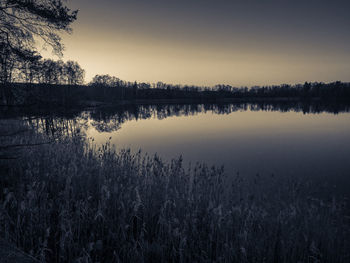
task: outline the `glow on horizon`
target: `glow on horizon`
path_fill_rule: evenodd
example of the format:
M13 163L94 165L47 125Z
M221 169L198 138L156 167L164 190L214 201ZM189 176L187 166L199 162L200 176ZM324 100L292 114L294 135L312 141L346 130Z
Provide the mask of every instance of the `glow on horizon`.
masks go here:
M167 14L174 11L164 9L163 14L155 15L151 9L138 3L130 6L124 1L102 1L99 6L91 1L74 0L71 8L80 8L78 19L73 25L73 35L63 35L63 42L66 47L63 60L76 60L86 71L86 82L90 81L95 74L110 74L123 80L154 83L160 81L168 83L210 86L217 84L229 84L235 86L269 85L285 83L302 83L306 81L316 81L329 82L338 80L350 81L350 50L347 46L350 38L342 33L350 28L349 17L344 22L333 18L335 24L319 24L321 20L317 17L306 18L296 14L296 20L280 26L271 20L260 26L256 21L250 22L236 14L237 20L233 21L216 16L214 22L204 16L208 10L202 10L184 13L181 4L174 6L178 13L178 18L167 18ZM274 17L269 13L260 15L247 13L254 19L265 22L264 15ZM304 28L293 24L298 19L305 22ZM237 7L258 12L252 6ZM111 7L119 7L113 13Z

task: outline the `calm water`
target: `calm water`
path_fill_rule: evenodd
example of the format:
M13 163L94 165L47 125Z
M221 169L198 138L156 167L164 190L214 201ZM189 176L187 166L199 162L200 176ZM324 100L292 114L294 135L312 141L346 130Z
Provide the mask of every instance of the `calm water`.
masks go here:
M68 120L74 123L74 127L79 126L87 137L92 137L97 144L102 144L109 140L119 148L129 148L135 152L141 149L149 154L158 154L165 160L178 157L182 154L185 165L197 162L205 162L210 165L224 165L227 172L235 175L238 171L241 175L248 176L257 174L283 176L301 176L305 178L321 178L332 182L332 187L348 189L350 185L350 117L349 108L329 105L306 105L296 103L292 104L271 104L185 105L164 105L138 106L134 105L115 108L97 109L74 115L69 117L55 116L46 121L46 127L53 125L58 126Z
M227 171L238 171L242 174L260 173L275 174L302 174L306 176L315 175L341 175L350 174L350 113L341 113L337 114L329 113L308 114L292 111L287 112L273 111L252 111L248 106L248 110L240 110L225 114L219 114L210 110L199 111L189 116L171 116L164 118L158 116L159 112L155 110L150 118L125 120L116 131L103 131L96 129L96 122L89 120L87 132L87 136L92 137L99 143L104 143L112 136L111 142L119 148L129 148L134 151L140 149L150 154L157 153L166 160L182 155L185 162L205 162L209 164L224 165Z

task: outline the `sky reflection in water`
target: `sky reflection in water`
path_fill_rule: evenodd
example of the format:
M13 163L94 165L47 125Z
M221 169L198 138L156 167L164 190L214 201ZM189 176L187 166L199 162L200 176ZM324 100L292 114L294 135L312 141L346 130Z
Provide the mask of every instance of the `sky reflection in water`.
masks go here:
M168 160L183 155L185 165L191 162L205 162L210 165L224 165L227 173L234 173L238 171L242 175L264 174L268 175L273 174L281 176L300 176L311 177L346 178L350 170L350 112L336 114L330 113L304 114L303 112L255 111L248 109L225 114L217 114L210 111L197 113L191 116L171 116L161 120L153 117L147 119L131 120L124 122L117 131L107 132L99 132L90 124L86 135L94 138L97 143L104 143L112 136L111 142L119 148L129 148L133 151L141 150L150 154L158 153L163 159Z

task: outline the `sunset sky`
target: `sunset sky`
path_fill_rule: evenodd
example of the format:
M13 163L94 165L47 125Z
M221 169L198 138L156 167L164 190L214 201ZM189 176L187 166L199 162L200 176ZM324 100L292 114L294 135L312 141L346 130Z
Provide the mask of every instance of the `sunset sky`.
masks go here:
M63 60L77 60L86 71L87 83L96 74L110 74L129 81L155 82L160 81L171 83L206 85L229 84L236 86L290 83L301 83L307 81L319 81L328 82L337 80L350 81L350 1L326 0L296 0L292 1L254 0L237 1L231 0L178 0L174 1L162 0L101 0L97 1L79 0L72 0L67 3L73 9L79 9L78 19L73 25L73 35L63 35L63 43L67 46Z

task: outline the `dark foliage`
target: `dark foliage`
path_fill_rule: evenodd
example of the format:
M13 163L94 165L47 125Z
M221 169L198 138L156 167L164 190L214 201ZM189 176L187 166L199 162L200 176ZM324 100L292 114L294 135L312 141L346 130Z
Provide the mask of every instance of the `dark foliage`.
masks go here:
M141 103L167 103L178 100L178 101L199 103L204 102L235 102L240 101L244 102L251 101L255 102L260 101L276 101L283 102L320 100L325 101L350 101L350 83L337 82L329 83L306 83L303 85L285 86L287 85L276 86L247 88L235 88L225 89L207 88L180 86L152 87L143 83L133 83L120 81L114 86L108 86L100 84L96 84L87 86L81 85L72 85L40 84L30 83L24 84L16 83L12 84L11 88L14 104L30 105L34 104L47 105L77 106L99 102L116 104L125 103L125 101ZM47 79L46 83L62 83L59 79L71 79L70 83L80 83L83 72L77 64L78 71L71 70L74 74L70 78L63 70L63 75L47 74L41 78Z

